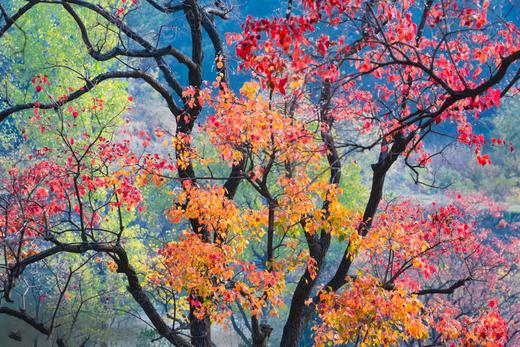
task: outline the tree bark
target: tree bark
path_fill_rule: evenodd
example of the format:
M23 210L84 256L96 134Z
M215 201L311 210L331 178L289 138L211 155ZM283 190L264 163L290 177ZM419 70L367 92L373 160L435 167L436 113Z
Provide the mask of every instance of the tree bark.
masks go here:
M273 329L269 324L259 324L257 317L252 317L251 324L252 322L252 333L253 347L267 347L271 333Z
M281 343L281 346L298 346L299 342L304 331L314 312L314 309L306 304L314 287L317 278L322 268L324 259L330 245L331 238L330 233L326 230L321 230L320 235L311 235L305 232L306 239L310 257L314 259L316 273L314 277L307 268L299 281L292 297L289 314L288 318L284 327ZM341 178L341 163L339 154L336 148L333 136L329 131L321 130L321 139L327 149L327 159L330 171L329 184L339 185ZM320 119L331 129L335 120L329 113L332 94L332 84L328 81L324 81L321 91L320 100ZM325 218L329 217L329 209L330 201L324 200L322 208L325 212ZM300 222L304 231L305 229L305 222Z
M180 347L191 347L191 344L185 339L174 332L166 323L156 309L140 284L137 274L133 268L129 263L126 253L122 248L116 246L115 250L118 257L116 261L118 267L117 272L122 273L126 275L128 284L127 289L135 300L143 310L148 318L159 334L175 346Z
M211 323L209 317L206 317L202 319L197 318L194 314L194 307L190 305L190 313L189 317L190 323L191 345L195 347L209 347L213 346L211 339Z
M310 275L307 270L304 275L300 280L294 293L288 318L285 325L280 346L287 347L297 347L300 341L304 331L314 312L314 305L319 301L318 297L313 297L313 302L309 305L305 305L305 300L308 300L310 292L314 285L314 280L310 279ZM393 164L404 150L412 137L410 136L406 138L399 134L395 138L389 153L382 152L377 163L372 166L373 172L372 186L369 198L365 209L362 223L358 226L358 233L364 237L370 228L379 204L382 198L385 178L388 171ZM328 290L335 291L345 284L347 275L353 260L350 251L350 247L347 246L341 261L335 274L322 290ZM318 270L321 269L322 262L328 249L328 243L325 243L325 236L322 235L320 244L318 250L313 250L312 240L308 239L310 254L317 254L313 257L317 262Z

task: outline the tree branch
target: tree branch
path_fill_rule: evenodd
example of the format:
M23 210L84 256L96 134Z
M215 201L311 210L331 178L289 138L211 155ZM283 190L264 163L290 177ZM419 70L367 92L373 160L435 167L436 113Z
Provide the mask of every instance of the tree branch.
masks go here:
M14 317L23 321L28 324L36 330L43 334L47 336L51 335L52 331L51 329L47 327L42 323L37 320L33 317L29 316L24 310L18 310L12 309L8 307L0 307L0 314L5 314Z
M16 105L8 108L0 112L0 123L12 114L24 110L36 108L43 109L57 109L71 101L77 99L96 87L101 82L113 79L126 79L130 78L141 79L147 83L163 97L167 103L169 109L176 115L181 113L181 111L176 105L170 94L160 83L150 76L143 72L135 70L133 71L118 71L103 73L90 80L86 80L86 84L79 89L58 100L46 103L32 102Z
M174 13L182 10L182 4L172 5L160 5L157 1L153 0L146 0L150 5L161 12L166 13Z
M63 3L63 6L76 22L81 34L82 39L88 50L88 53L95 59L99 61L105 61L120 56L146 58L157 58L170 55L176 58L180 63L184 64L191 69L195 68L195 64L188 56L176 49L170 46L168 46L156 49L147 47L145 50L128 50L117 47L112 48L111 50L105 53L95 50L90 40L86 26L79 16L68 3Z
M468 278L461 279L457 281L450 286L446 288L432 288L420 290L416 292L412 293L420 296L424 295L433 294L453 294L455 290L465 285L465 283L471 280L471 277L466 277Z
M17 20L33 7L41 1L37 0L32 0L22 7L14 14L11 16L9 16L2 5L0 3L0 13L1 11L3 18L4 16L5 23L4 25L0 27L0 38L15 24Z
M56 240L57 245L39 253L29 256L10 269L13 276L19 276L25 267L29 265L54 255L62 252L82 254L91 251L111 254L115 256L114 259L118 267L117 272L125 275L127 279L128 285L127 289L146 314L152 324L160 335L176 346L183 347L191 347L191 344L172 330L157 311L145 292L141 285L137 274L129 262L126 252L121 246L107 243L87 242L67 244L59 244ZM21 316L24 320L29 318Z

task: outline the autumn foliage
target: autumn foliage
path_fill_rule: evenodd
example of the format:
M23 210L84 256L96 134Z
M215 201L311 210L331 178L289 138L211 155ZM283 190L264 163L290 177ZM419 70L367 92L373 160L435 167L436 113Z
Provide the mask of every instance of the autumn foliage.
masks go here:
M502 219L504 207L479 193L444 191L431 203L405 196L387 197L385 179L396 162L411 173L415 183L421 183L436 155L443 152L427 144L430 138L447 138L472 149L480 166L492 165L486 149L489 144L509 151L508 139L486 137L472 128L482 113L497 110L502 98L518 94L519 28L492 12L490 1L418 1L304 0L292 2L285 17L259 18L248 16L239 33L228 33L227 43L239 59L239 67L249 79L235 90L225 70L224 50L215 55L216 75L203 84L198 53L190 58L170 48L164 50L189 66L189 86L172 85L178 96L171 99L155 79L139 70L103 76L97 83L112 78L141 78L163 97L175 121L176 128L134 129L126 117L138 100L127 96L123 105L107 117L106 99L88 95L98 85L87 80L85 86L63 88L61 96L49 91L55 81L41 73L30 81L35 101L3 110L2 117L27 109L20 160L1 170L0 241L3 263L0 276L1 301L11 302L26 269L54 257L74 256L107 271L106 280L124 276L130 302L147 317L156 334L177 346L209 346L211 324L234 328L247 345L266 346L273 335L284 346L297 346L300 341L318 346L335 345L387 346L400 345L511 346L518 344L518 236L496 234L481 224L485 218ZM109 12L100 5L93 10L143 47L142 51L126 50L126 57L153 57L160 63L162 51L139 40L123 21L126 14L140 10L138 2L123 2ZM153 223L144 221L148 211L156 208L157 196L167 200L167 208L160 211L169 224L167 232L154 234ZM197 1L184 1L183 6L195 42L200 25L208 25ZM93 9L78 0L64 6L84 35L86 30L73 8ZM370 165L355 158L358 153L372 153ZM366 180L351 178L365 166L369 169ZM180 10L152 3L170 14ZM61 306L65 292L75 292L66 286L57 300ZM47 335L55 334L53 318ZM125 56L125 47L112 51ZM235 321L242 318L245 332Z

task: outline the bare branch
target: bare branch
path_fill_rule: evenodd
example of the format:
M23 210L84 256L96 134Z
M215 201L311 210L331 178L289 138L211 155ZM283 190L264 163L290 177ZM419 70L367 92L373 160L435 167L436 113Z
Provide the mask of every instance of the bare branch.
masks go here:
M24 310L17 310L7 307L0 307L0 314L5 314L14 317L23 321L28 324L36 330L45 335L48 336L52 333L52 330L39 321L33 317L29 316Z
M0 112L0 123L10 115L17 112L29 109L37 108L42 109L57 109L71 101L77 99L96 87L101 82L113 79L126 79L130 78L141 79L147 83L155 90L160 93L167 103L170 110L176 115L182 113L176 105L174 101L166 89L156 80L143 72L135 70L136 71L118 71L103 73L90 80L87 80L85 85L79 89L67 95L66 98L61 98L55 101L47 103L32 102L16 105L8 108Z
M1 11L3 18L4 16L5 23L4 25L0 27L0 38L15 24L17 20L33 7L41 1L37 0L32 0L22 7L14 14L11 16L9 16L2 5L0 3L0 13Z
M63 3L63 6L76 22L80 30L82 39L88 50L88 52L95 60L104 61L112 59L118 56L149 58L158 58L169 55L173 56L181 63L187 65L187 67L191 69L195 68L195 64L188 56L176 49L170 46L154 49L147 48L143 50L133 50L123 49L119 47L115 47L105 53L95 50L90 40L86 26L79 16L68 3Z
M446 288L432 288L420 290L419 291L412 293L418 295L439 294L453 294L455 290L465 285L465 283L471 280L471 278L469 277L457 281L450 286Z
M146 0L151 6L160 11L164 13L174 13L182 10L182 4L172 5L160 5L157 1L153 0Z

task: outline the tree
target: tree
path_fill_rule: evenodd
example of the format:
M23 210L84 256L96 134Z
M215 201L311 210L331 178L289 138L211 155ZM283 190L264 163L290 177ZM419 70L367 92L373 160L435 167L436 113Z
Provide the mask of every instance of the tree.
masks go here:
M244 61L243 66L257 73L267 88L284 94L287 85L304 95L312 95L313 80L321 83L321 94L316 102L315 121L324 124L323 142L329 145L329 159L332 183L336 178L333 164L339 167L340 155L333 147L341 146L350 149L370 149L380 144L379 160L373 166L372 190L357 232L364 237L369 233L381 198L386 174L395 161L403 155L407 165L416 175L416 182L420 182L418 169L427 164L433 154L424 153L422 146L425 137L440 132L434 128L447 120L457 124L457 141L474 146L478 162L482 165L489 164L489 156L480 153L485 138L473 134L467 116L478 117L482 110L499 104L500 98L513 88L518 79L515 74L498 90L498 85L507 70L518 58L518 35L516 27L510 23L503 27L494 27L497 37L504 35L509 46L489 39L491 26L487 19L489 2L475 3L462 8L456 3L439 3L429 2L413 5L407 2L393 4L325 1L321 2L303 1L303 16L288 15L286 19L250 19L244 26L244 33L237 36L237 53ZM287 345L296 344L307 319L305 303L315 285L308 270L303 276L293 298L282 344ZM376 136L366 141L344 140L336 146L332 136L335 123L346 118L354 123L356 128L366 132L376 127ZM335 274L322 289L336 291L344 285L354 258L348 246ZM329 234L325 232L322 238L312 237L310 245L317 243L321 245L311 256L319 265L324 257L330 241ZM480 64L492 62L492 67L485 73ZM355 29L359 36L349 35Z
M313 1L290 2L285 18L266 19L248 18L241 34L227 35L250 78L236 94L230 87L226 52L215 25L215 17L227 18L230 11L219 2L209 7L190 0L165 5L146 0L153 9L169 15L182 12L190 30L190 56L158 39L156 44L130 27L131 16L140 12L140 4L123 2L120 8L80 0L32 1L10 12L1 6L4 21L0 37L38 6L58 6L74 21L86 49L93 60L117 62L95 77L84 77L85 85L58 97L47 91L48 77L40 74L32 81L39 100L17 104L8 98L0 120L23 110L33 110L35 128L53 135L63 152L41 148L21 170L10 170L4 183L5 199L2 243L13 237L16 243L3 251L6 258L3 293L6 300L26 267L56 255L96 253L106 258L108 267L126 277L129 292L161 337L178 346L210 346L212 321L221 323L240 314L251 334L238 330L245 343L265 347L274 331L268 317L279 314L286 295L290 302L281 337L281 346L297 346L306 328L311 327L316 343L392 344L453 342L463 344L500 345L516 341L517 326L514 307L507 308L516 276L513 252L507 251L507 244L482 231L472 210L476 201L461 196L430 206L401 199L382 205L385 176L396 161L403 160L417 183L424 183L419 175L437 153L426 153L424 143L430 137L447 136L474 148L479 165L489 165L485 136L473 133L471 122L482 112L499 106L501 98L517 93L520 41L518 29L486 1L444 2ZM104 106L102 99L94 98L89 108L74 107L74 103L112 79L140 79L161 95L176 121L176 130L158 129L152 134L142 129L128 139L115 139L131 132L112 129L113 121L90 116L94 125L89 133L78 130L78 122ZM175 199L166 213L176 233L163 243L141 252L129 247L132 212L146 204L145 186L168 187ZM360 211L349 201L345 171L348 155L365 151L376 152L366 205ZM217 73L213 85L203 85L203 30L212 42ZM187 69L187 84L182 85L173 72L172 58ZM159 79L136 65L145 60L152 60L162 75ZM148 151L151 139L161 141L175 153ZM464 302L467 294L481 291L498 297L482 296L472 303ZM218 176L213 169L228 164L230 175ZM334 244L343 248L339 257L331 251ZM214 149L206 151L205 135ZM181 332L189 327L190 341ZM302 273L292 286L291 276ZM145 265L136 272L135 263ZM204 108L209 117L200 118ZM194 125L203 120L200 130Z
M13 2L11 6L1 8L4 23L0 31L0 37L4 36L8 30L26 17L34 8L51 5L67 13L69 18L74 21L87 51L94 60L101 61L117 62L124 58L134 58L138 60L153 60L164 78L165 86L140 68L131 68L128 62L120 64L124 71L110 70L91 77L89 69L79 76L85 83L81 86L70 86L72 90L56 99L52 99L47 103L29 102L5 109L0 116L1 121L12 113L26 109L54 109L74 101L84 94L89 93L102 82L124 79L141 79L161 95L173 116L178 119L177 133L181 136L185 134L190 134L200 111L199 107L188 108L189 116L185 117L186 108L183 100L183 89L189 85L198 90L202 85L203 41L203 30L209 36L215 51L215 56L220 57L218 72L226 81L226 61L221 41L215 27L214 17L227 17L227 8L202 6L197 1L185 1L177 5L162 6L154 1L147 2L158 12L171 16L182 12L188 25L192 44L191 54L187 55L169 45L159 48L145 37L139 34L124 22L124 17L138 4L134 2L124 2L121 7L113 9L109 3L95 4L88 2L54 2L32 1L16 9L17 2ZM193 331L194 344L208 345L210 337L207 322L192 323L193 329L203 329ZM171 57L188 71L187 84L184 88L173 72L168 62ZM178 174L182 179L195 180L192 163L185 167L180 168ZM229 179L228 190L232 196L234 188L239 182L235 179ZM36 90L39 94L47 83L47 75L44 83L37 81ZM106 44L114 46L107 54L101 52ZM9 7L15 7L12 14L8 13ZM7 105L15 101L6 98ZM131 40L130 46L126 46L126 40ZM199 226L194 225L194 229L198 230ZM89 30L90 25L95 29ZM179 101L182 106L178 106Z

